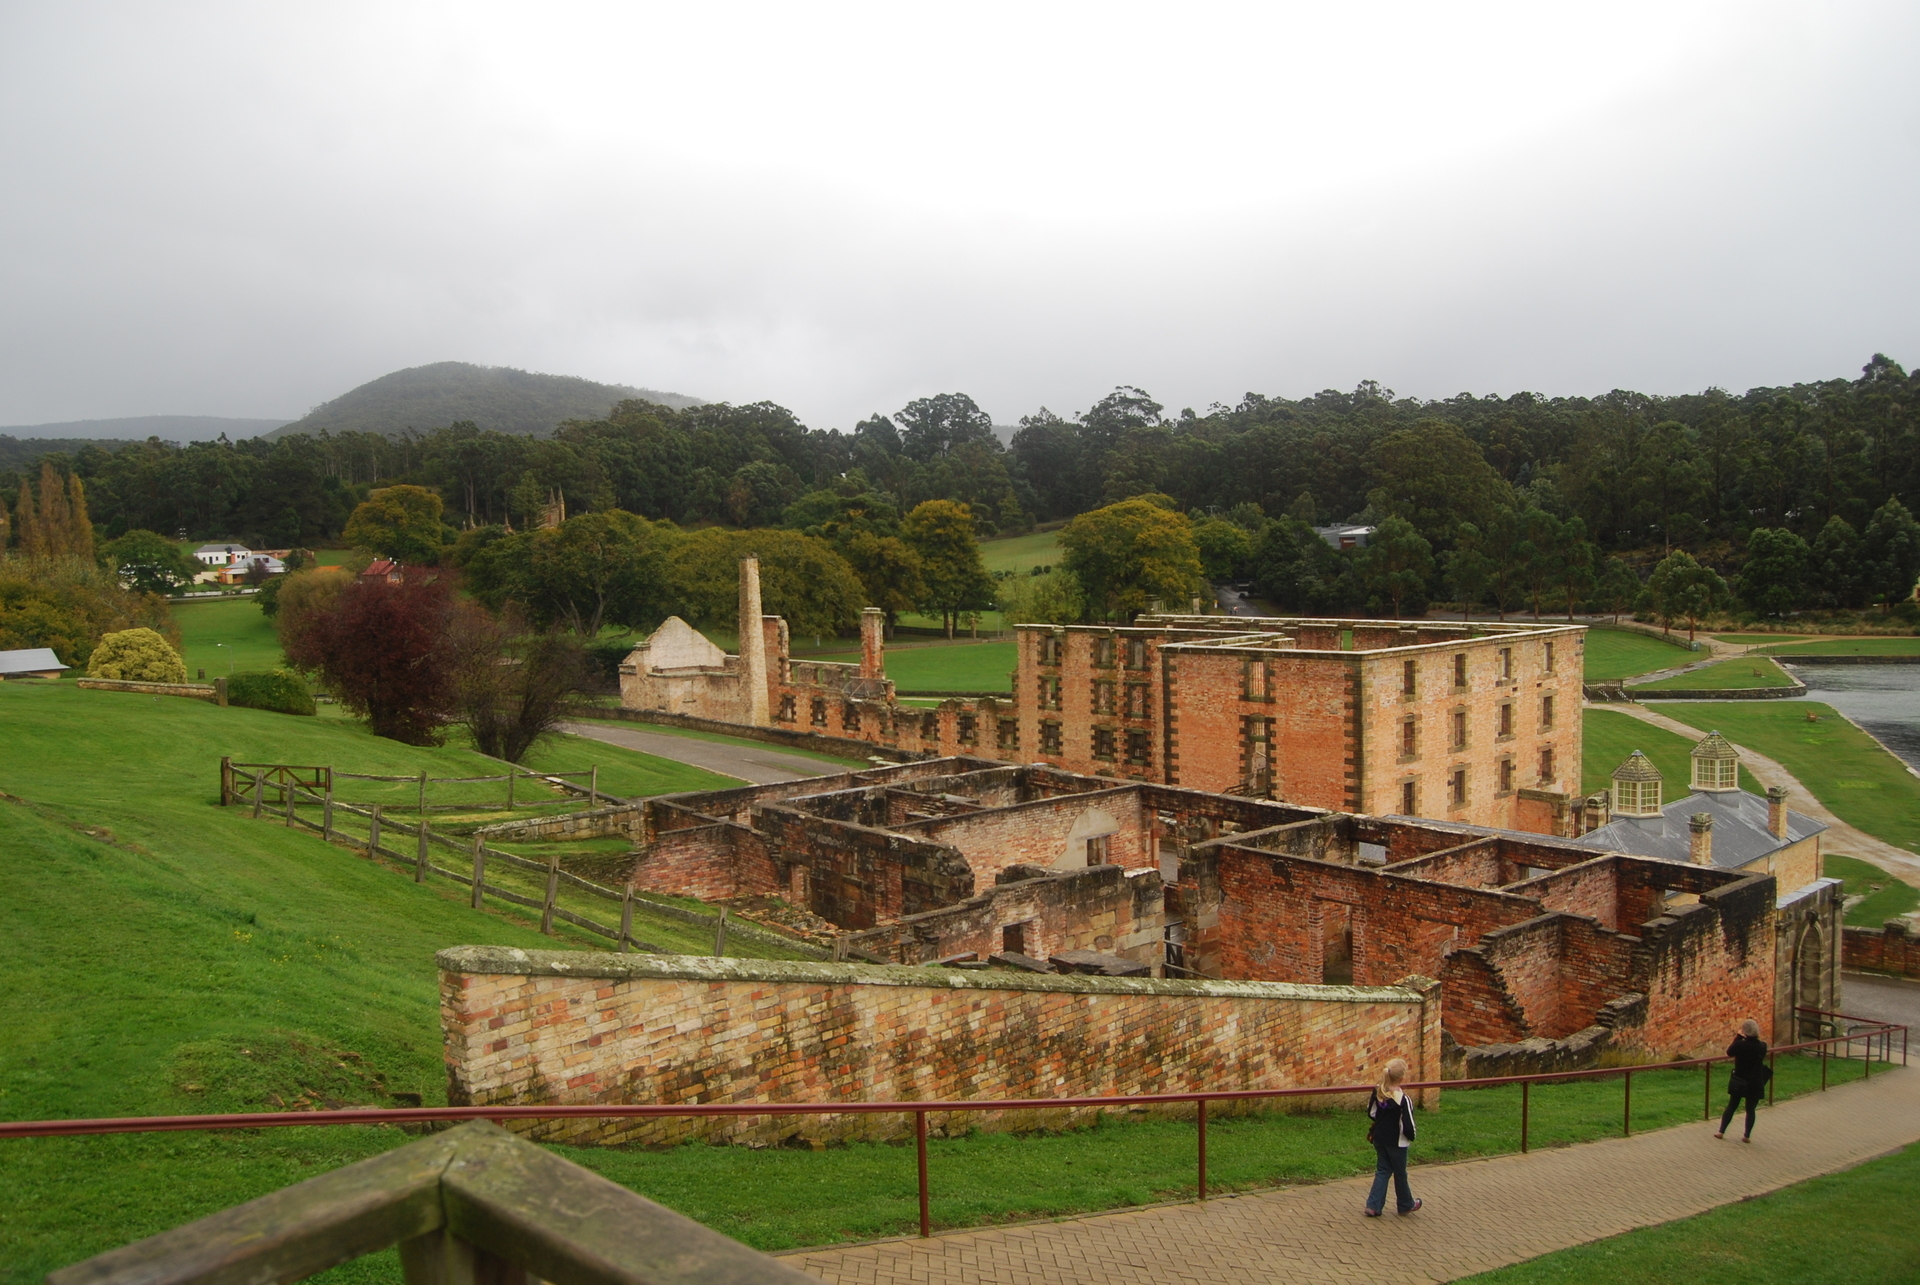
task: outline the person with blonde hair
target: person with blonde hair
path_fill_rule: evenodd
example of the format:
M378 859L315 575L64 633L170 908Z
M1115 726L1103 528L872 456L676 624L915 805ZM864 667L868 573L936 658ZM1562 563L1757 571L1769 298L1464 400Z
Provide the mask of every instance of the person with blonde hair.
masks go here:
M1713 1136L1717 1139L1723 1138L1740 1104L1745 1102L1745 1124L1742 1141L1750 1144L1758 1101L1772 1075L1772 1069L1767 1063L1768 1045L1760 1036L1760 1029L1756 1021L1748 1019L1742 1022L1740 1032L1728 1047L1727 1055L1735 1061L1734 1071L1728 1082L1728 1100L1719 1128Z
M1408 1148L1417 1135L1410 1098L1402 1087L1409 1073L1405 1059L1393 1058L1383 1068L1377 1084L1371 1091L1367 1111L1370 1121L1367 1139L1375 1145L1377 1165L1374 1179L1364 1212L1367 1217L1382 1216L1389 1179L1393 1182L1399 1215L1411 1214L1422 1207L1422 1201L1412 1197L1407 1172Z

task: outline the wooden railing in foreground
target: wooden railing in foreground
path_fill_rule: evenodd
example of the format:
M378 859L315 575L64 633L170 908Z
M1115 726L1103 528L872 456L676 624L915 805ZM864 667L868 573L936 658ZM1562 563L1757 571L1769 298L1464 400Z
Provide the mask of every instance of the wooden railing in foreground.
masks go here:
M536 1280L575 1285L818 1285L797 1271L489 1123L475 1121L48 1274L49 1285L185 1285L240 1282L256 1285L292 1282L397 1244L408 1285L529 1285Z
M920 1237L932 1235L927 1147L929 1115L1040 1109L1129 1108L1191 1103L1196 1107L1198 1199L1208 1199L1208 1104L1366 1094L1370 1084L1343 1084L1312 1087L1029 1099L807 1103L775 1102L481 1106L244 1113L226 1115L0 1122L0 1139L38 1137L326 1125L411 1125L482 1120L880 1114L914 1116ZM1716 1056L1672 1062L1500 1077L1408 1082L1407 1090L1453 1090L1520 1085L1519 1151L1529 1151L1531 1085L1622 1077L1622 1134L1632 1134L1632 1081L1635 1074L1703 1069L1703 1120L1712 1118L1713 1067L1732 1059ZM1828 1087L1829 1049L1842 1044L1849 1060L1856 1040L1862 1044L1865 1077L1871 1075L1876 1049L1890 1063L1892 1035L1900 1034L1902 1066L1907 1062L1908 1027L1818 1009L1798 1009L1803 1018L1869 1024L1830 1037L1775 1048L1771 1055L1819 1051L1822 1092ZM55 1285L154 1285L215 1279L210 1276L64 1276L58 1273L48 1278ZM293 1275L222 1276L218 1280L246 1280L251 1285L300 1279ZM557 1285L629 1279L628 1277L546 1276ZM413 1276L408 1281L470 1280L474 1277Z

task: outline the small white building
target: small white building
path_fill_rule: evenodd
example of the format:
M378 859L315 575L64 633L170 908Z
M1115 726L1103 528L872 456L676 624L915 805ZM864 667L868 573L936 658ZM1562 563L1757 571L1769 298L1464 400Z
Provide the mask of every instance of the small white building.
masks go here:
M1333 548L1345 550L1366 547L1369 539L1377 529L1371 525L1337 524L1328 526L1314 527L1314 532Z
M194 555L195 559L204 565L217 568L232 565L237 562L244 565L251 556L252 551L244 544L234 543L207 543L196 549Z

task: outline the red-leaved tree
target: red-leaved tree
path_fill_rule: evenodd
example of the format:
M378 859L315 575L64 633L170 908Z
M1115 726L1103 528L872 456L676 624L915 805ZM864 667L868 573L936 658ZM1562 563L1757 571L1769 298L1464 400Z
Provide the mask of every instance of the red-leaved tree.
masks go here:
M329 609L307 614L282 640L290 662L315 672L346 709L367 720L374 733L412 745L440 744L446 724L456 716L455 594L449 582L412 573L401 585L381 579L360 579L341 590Z

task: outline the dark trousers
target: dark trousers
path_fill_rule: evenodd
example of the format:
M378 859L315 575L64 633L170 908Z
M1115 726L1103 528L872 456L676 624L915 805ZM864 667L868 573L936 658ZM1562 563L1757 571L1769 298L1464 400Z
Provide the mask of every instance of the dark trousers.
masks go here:
M1740 1094L1730 1093L1720 1124L1719 1132L1725 1134L1741 1102L1745 1102L1745 1136L1750 1136L1754 1126L1757 1105L1760 1096L1760 1092L1747 1092Z
M1368 1209L1383 1210L1389 1179L1393 1181L1398 1211L1404 1213L1412 1208L1414 1200L1410 1190L1407 1171L1408 1149L1397 1145L1397 1137L1395 1144L1390 1146L1376 1146L1377 1166L1370 1194L1366 1203Z

